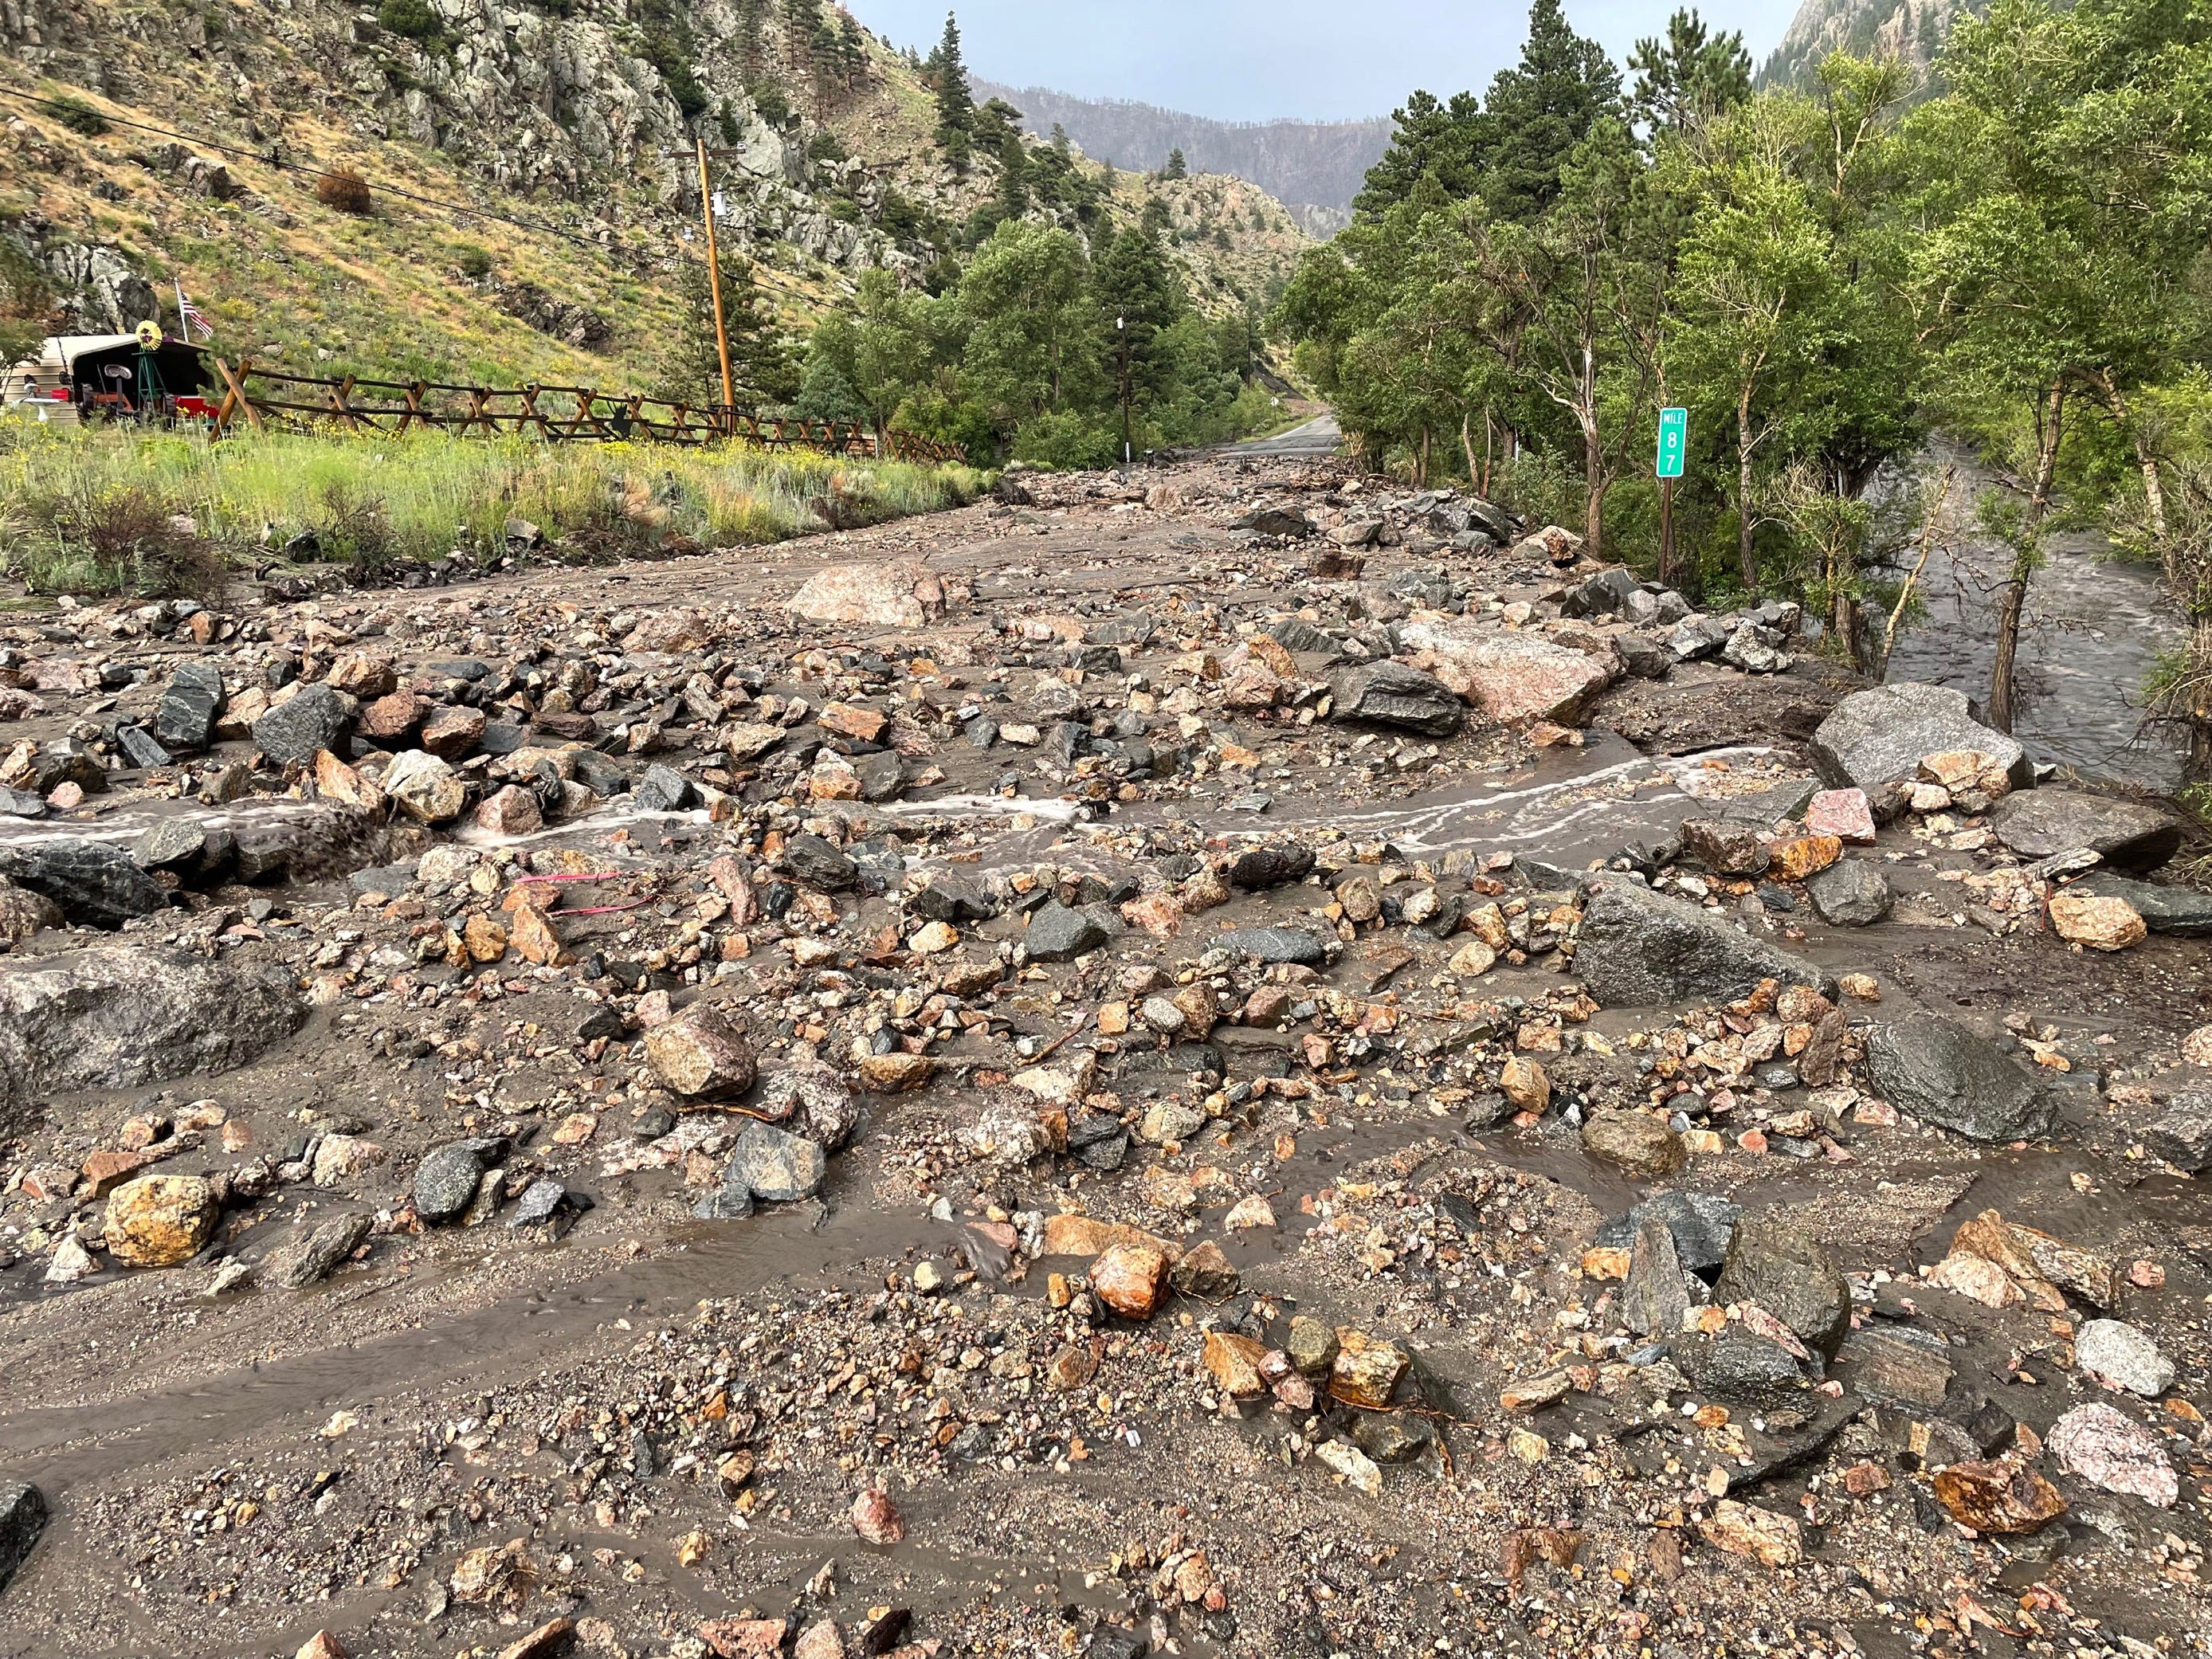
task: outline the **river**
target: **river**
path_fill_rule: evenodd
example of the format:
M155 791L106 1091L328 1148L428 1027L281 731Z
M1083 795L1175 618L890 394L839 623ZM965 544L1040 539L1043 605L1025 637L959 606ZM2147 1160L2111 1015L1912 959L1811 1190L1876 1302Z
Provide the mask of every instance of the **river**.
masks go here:
M2103 533L2076 530L2050 538L2045 562L2033 579L2017 662L2019 706L2015 733L2034 759L2073 769L2084 775L2169 793L2182 783L2187 744L2174 729L2141 727L2143 688L2159 655L2180 647L2185 629L2160 591L2155 567L2119 560ZM1980 702L1987 701L1998 623L1995 576L2004 568L2007 552L1975 524L1975 496L1993 481L1959 453L1945 450L1929 459L1958 469L1938 539L1921 580L1928 613L1902 631L1888 665L1891 681L1923 681L1962 690Z

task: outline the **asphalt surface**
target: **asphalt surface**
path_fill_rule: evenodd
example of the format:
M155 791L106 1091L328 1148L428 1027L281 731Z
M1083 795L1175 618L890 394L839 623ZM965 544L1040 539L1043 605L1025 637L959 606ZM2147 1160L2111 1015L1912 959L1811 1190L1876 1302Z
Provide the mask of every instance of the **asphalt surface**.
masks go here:
M1335 454L1340 447L1342 435L1336 416L1328 412L1271 438L1225 446L1217 452L1221 454L1285 458L1309 457L1323 458Z

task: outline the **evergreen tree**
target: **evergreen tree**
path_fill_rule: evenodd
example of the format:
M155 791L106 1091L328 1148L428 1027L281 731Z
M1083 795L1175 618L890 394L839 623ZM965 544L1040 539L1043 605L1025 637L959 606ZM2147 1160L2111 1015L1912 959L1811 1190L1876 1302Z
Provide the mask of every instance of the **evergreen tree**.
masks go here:
M1353 206L1357 216L1373 220L1408 197L1422 179L1434 179L1454 199L1473 195L1479 185L1479 154L1484 125L1481 107L1470 93L1459 93L1446 105L1427 91L1416 90L1394 115L1395 131L1389 149L1369 172Z
M1178 148L1171 148L1161 176L1166 179L1182 179L1188 177L1187 163L1182 151Z
M928 74L934 89L938 112L938 142L957 169L964 167L971 153L975 107L971 87L962 54L961 40L955 15L948 12L943 35L928 62Z
M1620 74L1600 44L1576 34L1563 15L1559 0L1534 0L1521 62L1495 76L1486 101L1480 158L1485 168L1484 195L1493 216L1524 223L1533 221L1560 198L1562 169L1576 147L1588 137L1601 117L1616 112L1620 100Z
M1745 102L1750 96L1752 64L1740 31L1713 36L1695 9L1679 9L1669 18L1666 39L1639 39L1626 66L1638 75L1630 101L1635 118L1654 131L1686 131L1693 121Z
M1140 231L1146 237L1155 241L1172 230L1171 214L1164 198L1149 195L1146 198L1140 216Z
M741 410L781 405L796 394L800 381L790 338L773 305L758 286L750 261L724 248L720 252L723 312L737 405ZM679 283L681 323L663 368L664 391L671 398L700 406L720 404L723 392L712 289L704 258L684 262Z
M1174 364L1164 337L1187 308L1182 283L1155 239L1139 229L1123 229L1104 246L1094 264L1093 278L1103 352L1102 365L1118 391L1125 348L1133 408L1148 408L1173 377Z

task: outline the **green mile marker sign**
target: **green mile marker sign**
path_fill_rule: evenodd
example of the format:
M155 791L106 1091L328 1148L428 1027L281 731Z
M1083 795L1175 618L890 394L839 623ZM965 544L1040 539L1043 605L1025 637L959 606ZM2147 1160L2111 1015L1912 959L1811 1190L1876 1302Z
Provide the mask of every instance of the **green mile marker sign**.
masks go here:
M1664 480L1683 477L1686 442L1687 410L1681 408L1667 408L1660 410L1656 468L1656 476Z
M1662 480L1683 477L1686 440L1687 410L1682 408L1667 408L1660 410L1656 468L1656 476Z

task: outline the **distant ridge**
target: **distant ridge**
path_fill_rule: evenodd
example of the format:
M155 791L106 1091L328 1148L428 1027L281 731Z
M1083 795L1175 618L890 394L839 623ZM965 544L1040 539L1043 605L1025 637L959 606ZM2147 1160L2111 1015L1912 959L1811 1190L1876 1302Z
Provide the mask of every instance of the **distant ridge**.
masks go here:
M1389 142L1393 125L1387 116L1348 122L1224 122L1129 100L1081 99L1041 88L1016 88L978 80L973 83L977 98L1000 97L1024 112L1026 128L1044 136L1057 123L1087 155L1131 171L1153 172L1164 165L1171 149L1181 149L1191 171L1226 173L1243 179L1281 199L1309 234L1325 238L1343 227L1368 169L1382 156Z

